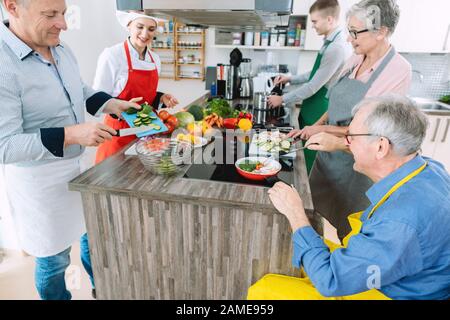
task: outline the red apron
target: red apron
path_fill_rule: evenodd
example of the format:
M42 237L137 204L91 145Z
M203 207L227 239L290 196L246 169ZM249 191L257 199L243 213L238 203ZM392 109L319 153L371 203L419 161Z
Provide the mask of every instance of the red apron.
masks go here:
M118 99L128 101L137 97L143 97L143 101L148 102L151 106L157 94L157 90L159 79L158 71L155 66L155 70L148 71L146 70L137 70L133 69L128 41L125 41L124 45L128 63L128 81L124 89L118 97ZM95 163L97 164L112 155L116 153L136 138L136 136L121 137L113 137L111 141L107 141L100 145L97 150ZM127 128L129 128L129 126L125 120L115 119L109 115L106 115L104 123L108 126L116 130ZM148 52L153 63L155 63L153 58L149 52Z

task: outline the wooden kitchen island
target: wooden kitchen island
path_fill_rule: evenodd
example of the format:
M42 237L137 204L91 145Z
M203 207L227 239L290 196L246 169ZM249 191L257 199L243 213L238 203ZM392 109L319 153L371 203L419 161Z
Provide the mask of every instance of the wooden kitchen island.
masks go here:
M245 299L249 287L267 273L276 273L288 275L298 275L298 271L292 267L292 231L286 218L275 210L267 195L267 187L183 178L183 173L171 177L155 176L145 169L137 156L128 156L121 152L87 171L69 183L70 190L79 191L82 195L98 299ZM312 223L320 231L320 219L314 215L310 190L302 152L298 152L294 165L294 185L299 192Z

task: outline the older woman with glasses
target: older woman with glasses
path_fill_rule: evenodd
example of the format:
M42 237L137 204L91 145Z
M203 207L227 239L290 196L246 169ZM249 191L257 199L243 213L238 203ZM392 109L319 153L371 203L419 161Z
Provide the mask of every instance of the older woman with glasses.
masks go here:
M388 93L407 94L411 81L412 73L410 64L400 55L396 52L389 40L399 21L400 11L394 0L363 0L351 8L347 15L349 36L348 41L352 44L355 54L347 63L339 80L329 91L329 110L315 125L291 132L290 137L300 137L305 140L316 134L323 132L342 137L347 134L348 126L352 119L351 109L365 98L383 95ZM315 210L324 217L336 228L341 239L348 233L350 228L346 218L349 213L359 211L367 207L369 202L364 192L373 184L369 179L353 170L354 159L352 155L343 151L333 153L319 152L310 175L311 189Z

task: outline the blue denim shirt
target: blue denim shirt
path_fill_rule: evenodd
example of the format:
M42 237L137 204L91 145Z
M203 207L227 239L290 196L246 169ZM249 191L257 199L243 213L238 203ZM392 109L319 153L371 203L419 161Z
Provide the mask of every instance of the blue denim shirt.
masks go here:
M78 156L83 152L84 148L78 145L72 145L64 149L64 127L85 122L85 109L94 116L112 96L94 90L86 86L82 81L76 59L70 49L64 45L50 48L55 64L47 61L9 30L7 25L0 23L0 164L14 164L20 166L33 166L65 158L72 158Z
M310 227L305 227L296 231L293 236L294 253L293 264L297 267L303 266L315 287L325 296L341 296L350 295L366 291L378 282L372 277L379 273L380 292L393 299L450 299L450 177L441 164L432 160L417 156L388 176L371 187L366 193L372 204L364 213L362 218L363 224L360 234L353 236L345 249L337 249L331 254L320 236ZM389 199L375 211L371 218L367 219L369 212L396 183L423 165L427 160L428 166L422 172L393 193Z

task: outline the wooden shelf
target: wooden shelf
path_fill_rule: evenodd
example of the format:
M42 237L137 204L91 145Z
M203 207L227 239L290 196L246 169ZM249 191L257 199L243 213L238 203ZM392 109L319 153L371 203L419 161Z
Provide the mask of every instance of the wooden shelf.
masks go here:
M167 50L173 51L174 49L174 47L168 48L155 47L151 49L154 50L166 50L169 51Z
M201 50L204 48L202 47L178 47L177 49L178 51L185 50Z
M183 32L177 32L178 35L201 35L204 33L202 32L191 32L187 33Z
M236 45L214 45L213 48L233 49L235 48L242 49L262 50L280 50L301 51L307 51L301 47L290 47L286 46L282 47L262 46L256 46Z
M200 66L203 64L201 63L178 63L179 66Z
M183 76L179 76L180 79L186 79L199 80L203 80L203 78L201 77L193 77Z
M175 64L175 62L161 62L161 64L165 64L170 65Z

